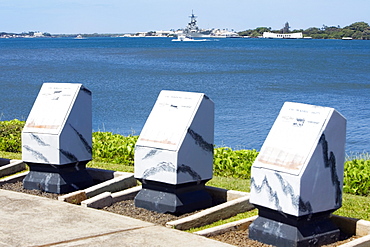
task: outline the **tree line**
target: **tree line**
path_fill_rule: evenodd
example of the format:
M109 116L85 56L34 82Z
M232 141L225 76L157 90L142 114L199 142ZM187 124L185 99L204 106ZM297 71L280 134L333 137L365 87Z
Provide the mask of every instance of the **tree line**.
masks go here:
M288 21L283 28L279 30L273 30L267 27L258 27L255 29L251 29L239 32L238 34L241 36L248 36L256 38L262 36L263 32L282 33L293 33L302 32L305 37L311 37L314 39L341 39L344 37L351 37L352 39L365 40L370 40L370 27L368 23L364 22L356 22L348 26L342 28L339 26L329 26L323 25L323 28L312 27L305 30L301 29L297 30L290 30Z

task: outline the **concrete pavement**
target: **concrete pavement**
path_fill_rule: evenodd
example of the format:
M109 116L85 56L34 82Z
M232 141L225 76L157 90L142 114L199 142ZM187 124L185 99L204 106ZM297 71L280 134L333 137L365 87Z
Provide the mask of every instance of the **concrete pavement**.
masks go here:
M103 211L79 206L59 201L31 195L4 190L0 190L0 246L55 246L59 247L63 246L87 246L91 247L98 246L159 246L164 247L169 246L173 247L180 246L225 247L230 245L203 237L177 230L167 228L132 218Z

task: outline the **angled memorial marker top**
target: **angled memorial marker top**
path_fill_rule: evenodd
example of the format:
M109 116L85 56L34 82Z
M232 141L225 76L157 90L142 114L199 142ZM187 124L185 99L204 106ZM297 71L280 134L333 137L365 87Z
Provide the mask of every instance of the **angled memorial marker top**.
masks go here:
M43 133L50 134L59 134L63 128L63 127L72 108L80 88L82 84L62 83L44 83L41 88L39 94L27 119L23 132Z
M324 127L334 109L332 108L296 103L286 102L280 112L261 149L260 154L254 164L255 167L265 168L297 175L301 172L302 168L308 163L320 137Z
M162 90L145 124L138 140L137 145L141 146L154 147L173 151L178 150L184 138L198 108L205 94L200 93L193 93L174 91L170 91Z

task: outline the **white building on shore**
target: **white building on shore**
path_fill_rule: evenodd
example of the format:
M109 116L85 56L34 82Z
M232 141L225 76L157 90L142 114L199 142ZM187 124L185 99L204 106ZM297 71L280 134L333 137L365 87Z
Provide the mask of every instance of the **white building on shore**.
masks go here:
M43 37L44 36L42 32L34 32L33 37Z
M264 32L262 37L264 38L277 39L301 39L303 38L303 34L302 32L298 33L293 33L281 34L268 32Z

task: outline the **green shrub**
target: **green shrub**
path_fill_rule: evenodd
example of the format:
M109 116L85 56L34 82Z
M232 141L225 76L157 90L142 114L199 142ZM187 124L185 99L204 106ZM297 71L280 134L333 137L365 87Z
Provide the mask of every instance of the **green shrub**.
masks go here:
M134 164L134 149L138 136L130 136L132 135L126 137L118 134L114 134L110 132L95 132L91 135L93 136L92 140L93 144L93 156L94 160L102 162L106 162L119 164L132 165Z
M26 122L15 119L14 120L6 121L0 121L0 151L11 152L17 153L21 152L21 133L22 129L25 123Z
M370 160L365 160L363 159L359 160L355 159L350 161L345 162L344 172L343 191L346 193L365 196L370 196Z
M251 176L251 167L258 154L257 150L233 150L227 147L220 147L214 149L214 175L219 176L239 178L249 179Z

